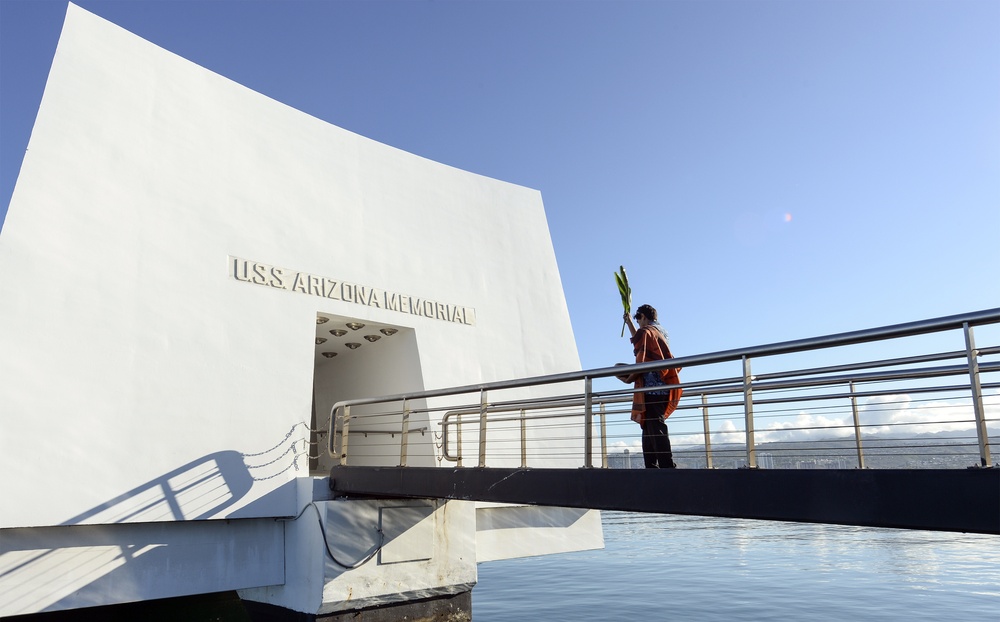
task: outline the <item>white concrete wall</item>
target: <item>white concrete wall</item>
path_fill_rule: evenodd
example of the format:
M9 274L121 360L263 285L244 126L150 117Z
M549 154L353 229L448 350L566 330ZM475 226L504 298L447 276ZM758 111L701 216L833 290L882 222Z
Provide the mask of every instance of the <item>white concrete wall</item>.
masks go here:
M102 525L9 529L0 536L0 617L224 591L255 586L278 584L285 582L283 524L267 519L228 522L216 521L117 525L112 527Z
M604 544L600 515L598 511L573 508L510 506L495 504L483 504L477 510L476 552L478 563L507 559L603 548Z
M298 521L286 523L286 541L290 558L295 560L284 585L240 590L242 598L309 613L322 614L450 595L471 590L476 581L476 510L473 502L422 500L339 500L320 502L309 508Z
M329 412L336 401L577 370L579 362L539 193L438 164L358 136L280 104L188 62L71 4L0 241L0 610L0 616L232 589L254 599L310 614L467 590L476 580L476 560L600 546L597 513L487 508L464 502L316 502L306 454ZM438 465L433 435L440 413L415 413L407 456L409 465ZM351 438L355 464L399 464L398 439L362 434ZM325 545L347 559L375 523L391 536L373 560L349 572L327 559ZM399 419L354 421L355 429L398 430ZM330 328L363 322L366 328L333 337Z
M398 377L398 386L433 388L579 369L579 362L539 192L457 170L380 144L303 114L190 63L71 5L0 241L0 500L0 527L294 514L301 507L283 483L302 475L312 407L317 313L409 329L409 357L419 356L419 369ZM231 257L474 310L474 324L451 322L239 280L232 275ZM344 394L363 395L385 389L385 376L357 373L370 363L344 354L335 359L341 375L321 373L316 386L351 381ZM189 494L177 477L191 465L207 470L223 490L214 504ZM144 515L140 496L167 511Z

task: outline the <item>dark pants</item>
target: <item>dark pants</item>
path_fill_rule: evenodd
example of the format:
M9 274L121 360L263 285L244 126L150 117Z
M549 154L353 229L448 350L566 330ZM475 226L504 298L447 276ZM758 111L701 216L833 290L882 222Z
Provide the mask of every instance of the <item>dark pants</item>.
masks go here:
M646 409L642 426L642 445L644 460L646 468L676 468L672 458L672 452L667 428L663 417L666 406L665 395L662 402L657 395L646 394Z

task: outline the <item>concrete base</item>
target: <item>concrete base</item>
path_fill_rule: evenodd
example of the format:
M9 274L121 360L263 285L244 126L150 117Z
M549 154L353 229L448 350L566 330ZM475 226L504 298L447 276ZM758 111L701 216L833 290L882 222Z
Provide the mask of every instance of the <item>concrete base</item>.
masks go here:
M272 605L250 601L242 601L234 591L219 593L44 613L4 618L4 622L131 622L135 620L146 622L175 622L179 620L186 622L396 622L403 619L412 622L470 622L472 618L472 591L458 594L324 615L306 614Z
M235 591L224 592L85 608L14 616L3 618L4 622L132 622L139 619L145 622L174 622L182 620L186 622L254 622Z
M384 605L326 615L314 615L295 612L272 605L248 601L243 604L252 622L396 622L403 620L414 622L472 622L472 591L457 594L388 605Z

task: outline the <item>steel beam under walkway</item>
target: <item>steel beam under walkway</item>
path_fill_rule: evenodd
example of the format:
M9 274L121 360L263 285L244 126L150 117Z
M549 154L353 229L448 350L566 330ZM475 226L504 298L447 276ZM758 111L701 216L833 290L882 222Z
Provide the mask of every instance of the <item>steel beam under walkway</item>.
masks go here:
M331 470L330 488L338 496L437 498L642 512L980 533L1000 534L1000 469L932 470L767 470L547 469L379 467L337 466Z

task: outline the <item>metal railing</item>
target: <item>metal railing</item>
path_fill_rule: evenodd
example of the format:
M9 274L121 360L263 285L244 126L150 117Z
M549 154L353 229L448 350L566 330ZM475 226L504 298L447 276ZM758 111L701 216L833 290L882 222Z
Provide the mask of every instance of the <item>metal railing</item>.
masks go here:
M989 360L1000 353L1000 347L976 348L973 327L1000 324L1000 308L917 322L621 367L613 367L452 388L338 402L331 410L328 451L340 464L405 465L414 455L425 464L448 462L466 467L463 448L474 447L476 466L595 466L595 453L604 469L610 466L609 444L634 446L639 428L628 420L634 390L621 384L597 387L618 375L682 367L682 377L703 376L683 383L684 397L669 421L676 460L684 466L717 468L723 464L747 468L872 467L874 462L908 466L940 466L946 456L992 466L988 424L1000 425L1000 360ZM919 353L885 359L850 351L852 347L896 344L933 335L952 338L960 330L964 348ZM809 365L754 374L751 367L779 366L787 358L818 353L825 362L847 355L846 363ZM420 433L420 443L410 441L414 433ZM736 371L716 369L736 364ZM441 430L428 437L428 428Z

